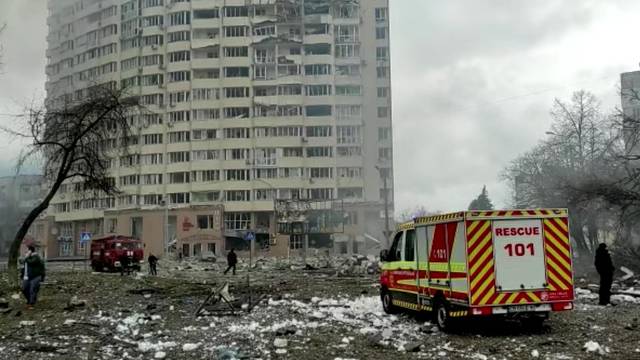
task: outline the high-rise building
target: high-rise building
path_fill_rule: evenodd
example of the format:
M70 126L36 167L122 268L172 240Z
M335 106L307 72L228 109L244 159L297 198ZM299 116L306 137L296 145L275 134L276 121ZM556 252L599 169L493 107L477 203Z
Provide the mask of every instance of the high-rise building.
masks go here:
M252 228L263 243L275 234L274 200L287 198L344 199L346 232L332 236L337 251L359 251L384 238L385 176L391 218L393 203L393 173L388 0L49 0L47 104L51 105L82 99L88 88L98 83L128 89L130 94L139 96L147 111L131 117L137 133L130 156L112 160L112 175L123 193L116 198L96 199L78 198L73 184L64 185L50 207L49 215L54 217L56 240L60 243L58 256L80 254L79 233L119 232L142 237L150 250L162 252L162 239L175 239L185 256L218 251L230 246L241 246L241 231ZM311 245L323 243L324 239L311 239ZM288 247L300 246L295 240Z
M636 152L640 151L639 139L640 109L640 71L621 73L621 101L624 118L624 129L625 145L628 152Z

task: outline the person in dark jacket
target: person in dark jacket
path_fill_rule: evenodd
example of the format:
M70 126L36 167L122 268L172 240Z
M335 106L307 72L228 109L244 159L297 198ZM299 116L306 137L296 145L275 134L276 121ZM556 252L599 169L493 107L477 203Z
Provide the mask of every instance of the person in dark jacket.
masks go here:
M233 249L231 249L227 256L228 267L224 272L225 275L230 269L233 269L233 275L237 274L236 273L237 256Z
M601 243L596 251L595 260L595 267L600 276L599 301L599 305L606 305L610 303L611 289L613 279L614 267L609 253L607 249L607 244Z
M27 308L30 309L35 305L40 287L40 283L45 279L45 269L44 262L36 252L34 246L29 246L24 261L24 265L21 276L23 280L22 285L22 290L24 295L27 300Z
M157 267L158 259L155 255L151 254L150 254L148 258L149 268L150 275L157 275Z

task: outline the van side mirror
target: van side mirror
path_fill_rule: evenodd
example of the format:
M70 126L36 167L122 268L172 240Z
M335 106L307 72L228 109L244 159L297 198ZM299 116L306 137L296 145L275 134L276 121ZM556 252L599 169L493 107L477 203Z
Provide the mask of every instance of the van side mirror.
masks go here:
M380 260L384 262L385 261L387 261L388 255L388 250L384 249L385 250L381 250L380 255Z

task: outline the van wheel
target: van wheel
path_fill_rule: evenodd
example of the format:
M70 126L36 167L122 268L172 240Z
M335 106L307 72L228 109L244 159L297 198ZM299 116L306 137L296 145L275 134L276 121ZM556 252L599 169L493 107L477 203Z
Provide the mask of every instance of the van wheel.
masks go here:
M445 300L441 299L436 302L434 315L436 324L441 331L446 332L450 331L452 327L452 320L449 315L448 305Z
M397 314L399 311L398 307L394 306L392 296L390 291L383 289L381 293L381 299L385 313L390 314Z

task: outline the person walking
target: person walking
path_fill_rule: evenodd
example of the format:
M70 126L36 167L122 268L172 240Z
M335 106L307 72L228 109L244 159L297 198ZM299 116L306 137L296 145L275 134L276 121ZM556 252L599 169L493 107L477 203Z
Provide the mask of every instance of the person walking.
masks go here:
M224 272L224 274L228 274L226 273L231 269L233 269L233 275L237 274L236 273L237 256L233 249L231 249L227 256L228 267Z
M36 252L34 246L29 246L24 261L24 266L22 270L22 277L23 281L22 286L22 290L24 295L27 300L27 308L32 309L36 302L38 293L40 288L40 283L45 279L45 269L44 262Z
M158 276L157 275L157 267L158 259L155 255L151 254L150 254L148 258L149 267L149 271L150 275Z
M599 301L599 305L606 305L610 303L611 289L613 278L614 268L611 257L607 248L607 244L601 243L596 251L595 260L595 267L600 276Z

